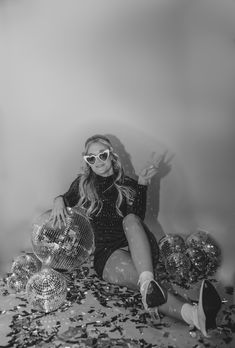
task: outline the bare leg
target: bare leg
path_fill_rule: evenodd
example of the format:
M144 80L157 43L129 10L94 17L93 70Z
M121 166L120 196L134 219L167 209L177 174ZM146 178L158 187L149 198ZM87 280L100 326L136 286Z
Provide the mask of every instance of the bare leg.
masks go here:
M131 257L139 277L140 293L141 291L143 305L146 309L151 308L157 307L162 304L166 302L166 293L158 282L154 279L153 264L153 258L151 250L150 243L148 236L148 232L146 231L142 221L139 217L133 214L128 214L123 220L123 226L124 230L128 243L131 255Z
M136 270L135 266L129 252L121 249L118 249L110 256L106 263L105 267L103 271L103 278L105 281L127 287L133 290L139 290L139 286L137 285L138 281L138 274Z
M106 263L103 273L103 278L105 281L127 287L133 290L138 290L139 288L137 284L139 275L138 274L130 254L130 252L119 249L114 252L109 258ZM173 317L177 319L182 320L181 311L182 306L185 302L183 298L177 297L169 293L168 294L167 303L159 307L159 311L166 315Z
M174 295L168 292L167 298L167 302L159 307L159 311L164 314L168 316L179 320L183 320L181 313L181 310L184 303L186 303L185 299L183 297L177 296Z
M206 321L211 319L215 320L218 312L221 306L221 300L212 285L202 283L199 300L199 306L194 306L186 302L184 298L176 296L168 292L167 302L159 307L159 311L168 316L186 322L187 324L196 326L202 332L204 336L208 337ZM103 279L108 282L124 286L134 290L138 290L137 280L138 282L138 273L129 252L118 249L111 255L106 263L103 273ZM209 311L205 309L203 303L208 306L209 304ZM213 314L209 314L211 310Z
M138 275L145 271L153 272L152 258L151 254L151 250L148 239L140 219L135 214L128 214L123 220L123 225L125 234L127 239L133 263L134 263Z

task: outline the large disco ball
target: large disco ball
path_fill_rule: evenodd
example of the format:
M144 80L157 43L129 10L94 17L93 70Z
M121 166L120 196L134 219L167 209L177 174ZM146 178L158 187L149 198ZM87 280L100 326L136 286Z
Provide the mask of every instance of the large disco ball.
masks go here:
M32 245L35 255L45 264L55 269L71 271L77 268L87 260L93 251L94 245L94 234L90 222L78 208L68 208L68 217L66 217L66 225L62 224L60 228L57 226L52 226L52 221L50 220L51 210L48 211L41 215L33 225L32 240Z
M160 252L163 258L165 259L170 255L174 253L181 253L185 251L186 249L184 238L179 235L167 235L160 240L159 243Z
M27 284L29 278L24 275L21 275L13 273L7 278L7 285L10 292L17 293L24 292L26 288L26 284Z
M19 256L14 259L11 269L11 272L17 274L17 275L21 275L29 278L30 276L39 271L41 267L41 263L34 254L25 254Z
M66 280L63 275L56 271L49 268L45 268L40 271L32 276L29 280L26 286L26 290L29 303L36 309L47 313L55 310L59 308L63 304L66 299L67 291L67 284Z
M183 253L179 252L175 252L168 256L165 261L165 267L167 272L171 278L178 282L180 282L188 279L189 273L191 266L191 264L189 258Z

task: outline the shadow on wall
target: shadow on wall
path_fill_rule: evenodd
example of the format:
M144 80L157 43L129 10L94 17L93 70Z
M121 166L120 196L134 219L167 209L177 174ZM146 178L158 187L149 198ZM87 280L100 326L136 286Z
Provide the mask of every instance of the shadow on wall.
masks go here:
M157 239L161 238L165 234L158 220L159 211L160 189L160 181L156 175L151 181L148 188L147 205L145 220L147 224L153 231L158 231L159 235L156 235ZM138 180L138 176L135 171L134 167L132 163L131 156L127 151L125 147L118 137L112 134L105 134L110 140L113 146L115 151L118 155L123 167L125 174L131 177L136 180Z
M127 151L122 143L117 136L111 134L107 134L104 136L107 136L110 140L113 146L115 151L118 155L124 169L125 174L133 178L133 179L137 179L138 176L137 175L135 172L135 170L131 160L131 156Z
M167 168L163 168L163 172L161 174L161 181L156 175L152 180L148 187L147 204L145 219L146 223L152 232L161 230L161 236L167 234L175 233L188 234L194 231L198 226L195 214L195 208L189 181L186 175L185 169L180 157L177 153L172 163L172 169L170 174ZM106 135L111 141L122 163L126 175L127 175L135 179L139 178L134 168L139 167L118 137L112 134L107 133ZM148 152L152 153L145 164L148 165L156 160L160 154L164 153L168 149L165 145L160 143L155 139L150 139L145 143L137 144L140 151L144 148L147 148L146 152L140 152L139 157L145 156ZM172 149L169 149L169 158L172 153ZM164 232L159 224L159 220L164 230ZM156 232L156 237L159 237Z

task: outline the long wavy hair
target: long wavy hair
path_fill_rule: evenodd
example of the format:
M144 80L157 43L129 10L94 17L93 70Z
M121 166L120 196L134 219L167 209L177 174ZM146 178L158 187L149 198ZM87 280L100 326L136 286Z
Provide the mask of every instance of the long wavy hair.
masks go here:
M110 156L113 167L114 175L114 180L113 185L116 187L118 194L116 202L116 210L119 215L123 217L123 215L120 209L124 196L128 202L132 201L134 197L134 191L131 187L123 185L124 179L124 171L118 156L113 150L112 144L109 139L102 135L97 134L87 139L85 143L85 150L82 155L86 155L89 147L92 143L100 143L105 145L110 151ZM103 204L99 196L95 186L95 174L89 165L84 161L83 173L80 175L79 188L79 194L80 198L78 204L80 207L85 209L85 214L90 220L93 214L98 215L102 208Z

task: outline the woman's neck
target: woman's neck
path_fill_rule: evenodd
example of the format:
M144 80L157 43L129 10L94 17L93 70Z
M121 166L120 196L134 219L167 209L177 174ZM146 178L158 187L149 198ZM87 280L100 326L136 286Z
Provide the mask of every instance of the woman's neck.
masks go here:
M110 169L105 172L101 174L95 174L102 177L108 177L113 175L114 173L114 171L112 167Z

